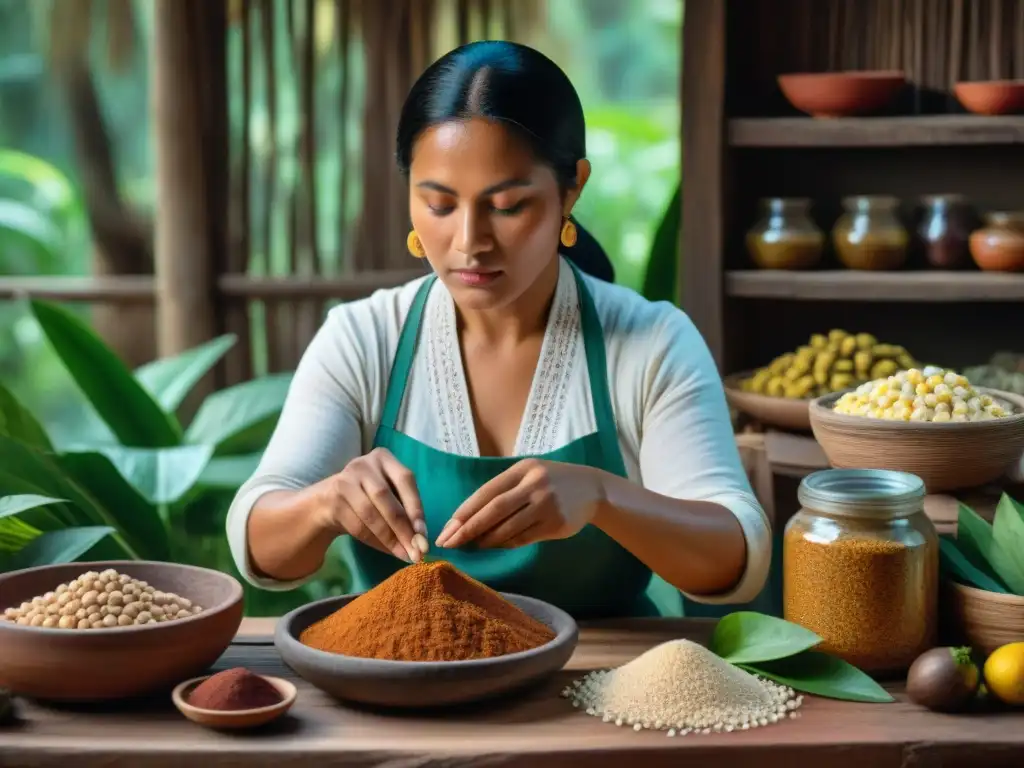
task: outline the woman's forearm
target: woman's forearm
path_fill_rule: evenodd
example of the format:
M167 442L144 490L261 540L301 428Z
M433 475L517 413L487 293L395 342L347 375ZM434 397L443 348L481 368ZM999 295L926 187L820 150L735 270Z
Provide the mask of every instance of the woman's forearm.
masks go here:
M603 477L604 499L598 506L593 523L676 588L693 595L711 596L727 592L737 585L744 572L747 558L745 537L740 523L732 512L717 503L676 499L650 491L626 479L609 474Z
M255 575L282 581L300 580L314 574L322 565L329 547L338 534L325 520L322 511L325 506L317 501L318 493L315 486L299 491L276 491L265 494L258 499L250 513L247 524L247 538L250 565Z

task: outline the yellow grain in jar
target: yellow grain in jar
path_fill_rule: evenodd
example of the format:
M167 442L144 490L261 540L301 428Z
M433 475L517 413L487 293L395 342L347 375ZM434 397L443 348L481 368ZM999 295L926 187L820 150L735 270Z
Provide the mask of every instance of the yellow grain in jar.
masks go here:
M924 484L913 474L880 470L825 470L805 477L798 492L802 508L785 527L783 558L785 618L809 629L824 639L819 649L835 655L879 678L903 673L920 653L936 645L938 589L938 534L923 510Z

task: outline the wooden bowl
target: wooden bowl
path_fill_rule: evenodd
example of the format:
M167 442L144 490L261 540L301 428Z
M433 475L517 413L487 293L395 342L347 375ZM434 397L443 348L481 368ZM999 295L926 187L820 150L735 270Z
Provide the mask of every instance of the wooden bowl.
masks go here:
M87 572L111 568L193 601L204 608L203 612L180 620L152 625L89 630L56 629L24 626L0 620L0 685L20 695L45 700L87 702L133 697L169 689L182 680L206 671L230 645L242 621L242 586L230 575L207 569L171 563L139 561L107 561L44 566L0 575L0 611L17 606Z
M207 675L182 682L172 692L173 703L184 716L193 722L206 727L227 730L238 730L258 727L269 723L283 716L293 705L297 696L297 690L294 684L282 678L267 676L261 676L276 688L282 697L282 701L274 705L246 710L222 711L199 708L188 703L188 698L194 688L211 676Z
M538 682L560 670L573 654L578 638L578 628L571 616L558 608L533 598L503 593L504 598L552 629L557 635L551 642L534 649L492 658L450 662L410 662L351 657L322 651L303 645L298 638L307 627L329 615L356 598L358 594L327 598L293 610L278 622L275 633L275 645L286 664L305 680L337 699L375 706L406 708L444 707L496 697Z
M740 387L740 381L751 376L753 372L741 372L726 377L723 382L727 400L732 407L763 424L780 429L805 432L810 431L809 400L778 397L743 391Z
M786 99L797 109L818 118L829 118L867 114L881 109L894 100L906 83L905 73L898 71L850 71L844 72L810 73L796 73L777 76L779 85Z
M948 611L948 625L955 642L966 644L987 655L1007 643L1024 641L1024 597L987 591L954 582L947 582L944 609Z
M964 423L942 423L891 421L835 413L833 407L842 393L835 393L811 401L809 413L813 433L834 468L886 469L913 473L922 478L929 493L952 491L980 486L998 480L1024 453L1024 397L1007 392L976 388L1012 406L1014 415L994 420Z
M974 114L990 116L1012 114L1024 112L1024 80L999 80L997 81L961 82L955 84L954 91L957 98L966 109Z

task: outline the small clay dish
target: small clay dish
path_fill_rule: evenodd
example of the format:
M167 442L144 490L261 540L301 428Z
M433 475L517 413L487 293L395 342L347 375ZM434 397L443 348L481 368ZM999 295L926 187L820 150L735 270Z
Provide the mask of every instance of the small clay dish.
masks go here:
M954 85L954 92L958 100L968 111L979 115L990 116L1014 114L1024 112L1024 80L998 80L1000 81L959 82Z
M789 431L810 432L811 428L808 399L799 399L779 397L745 391L741 387L741 382L754 374L749 371L730 375L723 380L727 400L732 407L767 426Z
M817 118L830 118L868 114L880 110L894 100L906 84L905 74L900 71L846 71L848 72L795 73L778 76L778 84L784 96L797 109Z
M212 676L208 675L184 681L175 687L172 693L172 700L179 711L191 721L208 728L228 730L250 729L265 725L279 718L289 711L297 698L297 690L294 684L282 678L267 676L260 676L278 690L282 698L281 702L273 705L254 709L226 711L204 709L196 707L188 703L188 697L196 686Z

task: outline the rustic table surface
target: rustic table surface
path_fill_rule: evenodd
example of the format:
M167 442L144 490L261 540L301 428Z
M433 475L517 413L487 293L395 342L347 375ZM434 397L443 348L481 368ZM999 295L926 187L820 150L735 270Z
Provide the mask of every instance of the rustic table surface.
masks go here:
M592 766L760 766L821 765L830 768L974 767L995 768L1024 766L1024 712L947 717L927 712L906 702L899 689L897 703L879 705L853 704L806 697L800 718L753 731L669 738L663 733L618 728L575 710L557 694L565 684L589 669L623 664L657 643L680 636L705 641L711 624L701 620L634 620L584 627L577 651L565 670L544 686L499 704L442 715L401 715L355 710L341 705L292 675L282 664L272 644L273 619L246 619L237 639L218 663L218 668L242 665L263 673L291 677L300 685L298 699L289 716L260 732L229 734L207 731L182 718L166 696L130 705L61 709L19 700L17 721L0 727L0 766L204 766L382 766L393 767L528 766L532 768Z

